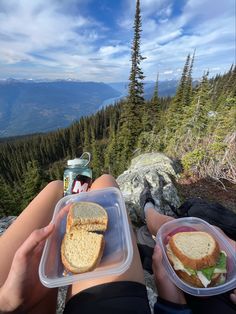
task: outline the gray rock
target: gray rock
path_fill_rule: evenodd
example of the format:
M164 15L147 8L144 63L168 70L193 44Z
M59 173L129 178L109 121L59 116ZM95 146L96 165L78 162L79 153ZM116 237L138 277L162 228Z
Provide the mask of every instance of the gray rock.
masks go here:
M58 314L62 314L64 310L66 297L67 290L67 286L65 287L60 287L58 290L57 304L57 308L56 313Z
M180 202L177 191L172 180L178 176L174 162L166 156L160 153L147 153L134 158L131 162L131 167L118 177L117 181L124 197L127 209L133 224L137 224L141 223L140 218L140 210L139 199L141 191L143 190L144 178L146 178L151 185L151 193L156 205L156 210L161 213L175 217L174 213L171 209L172 206L176 208L180 205Z
M7 216L9 217L4 217L0 219L0 237L4 232L13 222L16 218L15 216Z

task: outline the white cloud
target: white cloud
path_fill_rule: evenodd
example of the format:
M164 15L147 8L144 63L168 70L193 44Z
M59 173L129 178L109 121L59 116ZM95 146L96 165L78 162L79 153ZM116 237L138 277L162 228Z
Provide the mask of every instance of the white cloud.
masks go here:
M116 31L112 33L111 25L107 25L105 20L100 22L87 14L83 14L82 8L98 0L0 0L0 62L2 70L0 74L12 73L15 68L16 74L27 75L31 72L36 76L41 76L61 77L69 75L84 80L114 81L127 80L130 67L130 50L133 34L133 20L135 12L135 0L122 0L123 9L118 16ZM175 11L176 0L141 0L142 26L141 51L143 56L148 57L142 64L143 70L147 80L155 80L157 72L166 76L180 76L188 52L192 54L196 47L196 59L194 73L197 77L207 68L215 72L218 67L222 72L234 61L235 41L235 17L233 13L234 0L217 1L211 0L188 0L184 6L184 1L180 1L181 9L178 16Z

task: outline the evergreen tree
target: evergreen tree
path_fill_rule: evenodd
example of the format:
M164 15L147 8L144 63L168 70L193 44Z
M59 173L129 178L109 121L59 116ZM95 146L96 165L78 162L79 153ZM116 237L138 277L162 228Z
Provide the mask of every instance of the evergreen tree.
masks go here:
M108 140L108 144L106 149L104 159L105 163L105 167L109 173L115 176L118 174L117 155L118 157L117 145L115 129L111 126L110 127L110 135Z
M140 64L143 58L140 52L141 25L141 19L140 2L141 1L137 0L136 5L136 10L134 22L134 35L132 47L131 51L131 69L129 79L129 91L127 100L124 104L122 108L121 119L121 130L119 140L121 150L121 154L123 162L127 167L127 162L130 158L135 147L137 140L142 128L141 120L141 116L143 112L144 108L144 88L143 84L144 76Z
M6 182L2 176L0 176L0 218L4 216L16 215L18 213L19 209L19 204L17 201L17 196L15 192L15 188L13 184L11 185L10 185Z
M189 106L191 104L192 96L192 73L193 67L195 56L195 50L192 58L188 71L186 79L186 81L183 93L183 105L185 106Z
M187 99L186 98L186 86L188 83L189 74L190 70L190 63L191 57L190 59L190 54L188 54L183 70L179 85L177 90L176 95L174 99L174 103L173 106L175 110L175 112L182 113L183 105L186 104Z
M157 74L156 82L155 84L153 96L151 100L154 105L157 106L158 106L159 100L159 92L158 88L159 89L158 85L158 81L159 75Z
M136 2L136 10L134 24L133 29L134 27L134 37L132 46L132 50L131 59L132 63L131 68L129 80L130 81L129 85L128 102L130 104L134 104L137 109L140 110L140 109L144 104L144 96L143 98L144 90L144 82L143 84L144 77L143 72L140 65L141 61L144 59L141 54L140 51L140 43L142 27L141 16L140 5L140 1L138 0Z
M28 162L27 165L27 169L24 175L22 185L22 201L21 208L24 209L30 202L40 191L44 184L44 176L42 171L39 165L38 161L34 160L32 162Z
M200 84L198 93L196 94L194 102L194 108L191 120L192 127L192 131L193 135L196 140L201 139L203 135L205 135L206 131L205 133L208 123L208 111L209 113L211 107L210 100L210 86L208 78L209 72L206 72L203 76L202 80Z
M100 176L101 172L102 163L101 162L100 147L99 149L98 141L95 140L94 130L92 133L91 154L92 154L92 161L91 163L93 171L93 178L95 179Z
M157 73L157 76L154 91L153 96L151 100L151 104L150 115L152 123L152 126L156 128L154 129L157 129L157 125L160 120L160 114L161 110L160 106L159 91L159 85L158 78L159 80L159 76Z
M90 151L91 144L90 141L90 131L88 119L84 119L83 122L84 120L84 132L83 136L84 134L83 150L84 151Z

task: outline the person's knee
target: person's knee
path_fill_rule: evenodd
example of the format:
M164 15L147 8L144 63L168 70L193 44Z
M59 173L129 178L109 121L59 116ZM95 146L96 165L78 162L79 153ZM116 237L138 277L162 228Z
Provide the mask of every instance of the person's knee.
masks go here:
M118 187L118 185L115 179L112 175L108 174L104 174L102 175L94 181L91 187L91 190L98 189L100 189L110 187Z
M54 180L47 184L46 189L51 189L63 192L63 181L61 180Z
M104 180L115 180L115 179L112 175L108 174L102 174L99 178L99 179Z

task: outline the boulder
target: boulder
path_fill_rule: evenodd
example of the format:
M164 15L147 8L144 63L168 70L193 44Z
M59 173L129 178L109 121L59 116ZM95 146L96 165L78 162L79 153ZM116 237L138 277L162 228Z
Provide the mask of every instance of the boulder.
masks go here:
M174 162L162 153L146 153L132 159L130 167L117 178L117 180L125 200L126 206L133 224L138 225L141 223L140 216L140 211L139 198L144 186L144 177L150 183L152 196L155 202L157 211L163 214L175 217L175 215L171 208L179 208L180 202L177 191L173 182L178 176L178 171Z

